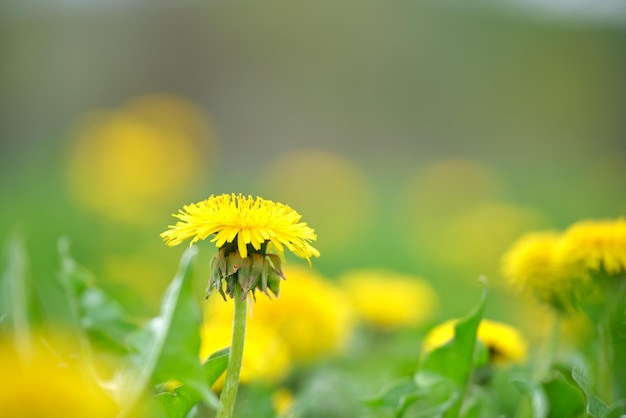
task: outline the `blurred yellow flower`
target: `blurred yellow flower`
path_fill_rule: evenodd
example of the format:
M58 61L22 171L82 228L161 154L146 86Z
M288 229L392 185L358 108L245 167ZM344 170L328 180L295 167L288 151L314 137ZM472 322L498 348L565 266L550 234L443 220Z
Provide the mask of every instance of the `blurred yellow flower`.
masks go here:
M274 392L272 398L272 403L277 417L284 418L291 417L294 415L291 411L294 401L292 393L288 390L283 388L284 389L279 389Z
M278 334L286 342L294 361L309 361L327 355L339 354L344 350L351 334L353 323L353 314L348 301L340 289L328 279L313 271L302 267L289 265L284 269L287 279L285 291L276 299L272 301L265 299L260 300L255 304L253 314L248 323L249 327L254 327L258 324L271 324Z
M77 123L69 150L67 179L70 192L78 202L110 219L137 222L146 222L158 219L154 208L179 199L195 180L206 176L200 174L211 148L212 136L210 122L201 110L191 103L177 97L164 95L149 95L137 99L116 110L97 111L85 116Z
M514 363L525 362L527 355L527 343L518 330L510 325L499 322L483 319L480 323L477 333L477 338L487 349L489 353L489 362L495 365L503 365ZM455 319L447 321L435 327L428 332L423 342L423 351L427 353L439 347L444 345L453 339L455 332L455 324L459 321Z
M515 241L503 256L501 262L502 274L518 292L536 297L540 301L561 311L569 309L574 301L575 284L564 270L556 255L556 251L561 239L560 235L555 232L548 231L525 234Z
M626 220L622 218L614 220L587 220L578 222L572 225L564 232L562 241L558 249L558 255L567 267L569 274L578 277L588 277L589 273L605 273L611 276L623 275L626 271Z
M508 244L524 231L544 226L544 217L537 210L512 204L503 199L503 187L499 173L481 162L468 159L440 160L418 169L414 174L409 175L403 199L397 206L402 209L402 227L405 232L405 241L413 253L419 253L444 267L457 269L463 277L475 278L479 275L494 275L493 267Z
M291 357L287 346L270 324L257 324L247 327L240 379L241 382L246 383L261 381L271 383L275 383L285 376L291 368ZM200 357L203 361L214 352L230 346L232 334L232 309L228 309L231 315L227 315L224 309L220 315L206 320L201 329L201 342ZM224 383L224 374L215 384L216 389L221 389ZM228 305L220 300L215 301L221 305Z
M317 233L325 239L319 243L320 250L335 254L339 254L347 236L357 239L365 237L367 224L374 214L376 207L373 190L364 170L352 161L333 152L322 150L301 150L280 155L263 169L259 176L260 186L268 196L279 196L299 209L316 228Z
M286 288L279 297L273 300L262 298L251 308L250 316L247 321L246 351L251 335L268 333L287 349L289 357L295 361L310 361L322 356L340 353L345 347L352 330L352 313L348 302L340 290L328 280L307 268L296 266L285 266L285 273L287 277ZM209 300L205 307L205 327L221 327L226 337L232 323L232 308L219 300ZM211 349L218 349L229 345L225 339L222 347L211 345ZM205 331L205 338L214 338ZM247 350L244 354L244 366L246 361Z
M340 281L357 313L364 321L377 327L390 328L422 324L432 316L438 303L438 298L433 288L422 279L412 276L384 270L355 270L344 274L340 277Z
M5 377L0 384L0 416L15 418L38 418L42 417L61 418L78 418L91 417L98 418L117 417L118 409L110 397L85 373L86 369L46 350L38 350L30 361L20 360L7 341L0 341L0 369Z

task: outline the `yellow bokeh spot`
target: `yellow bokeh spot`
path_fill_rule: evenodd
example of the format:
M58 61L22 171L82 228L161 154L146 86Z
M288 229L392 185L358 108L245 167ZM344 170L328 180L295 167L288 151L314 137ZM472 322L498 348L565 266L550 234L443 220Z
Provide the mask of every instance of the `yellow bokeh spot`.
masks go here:
M46 346L38 348L30 358L18 357L8 342L0 340L0 369L5 377L0 384L0 416L15 418L38 418L42 417L69 418L82 418L87 417L102 418L117 417L118 409L112 400L87 373L88 368L84 364L80 364L69 356L64 356Z
M203 165L212 150L212 136L210 122L200 109L185 100L165 95L152 95L137 99L116 110L96 111L83 117L76 125L68 153L67 178L69 191L77 202L109 219L138 222L154 220L155 215L154 206L180 199L184 190L203 176Z
M287 346L270 325L257 324L253 326L247 326L240 378L241 383L262 382L275 383L285 376L291 368L291 357ZM232 331L232 302L228 303L218 300L211 312L215 315L206 320L201 329L201 343L200 357L203 361L216 351L229 347L231 343ZM215 383L215 389L223 388L225 374Z
M291 367L291 362L304 362L313 361L321 357L339 354L343 352L350 337L353 324L353 318L349 303L339 288L327 279L308 268L297 266L288 266L283 269L287 280L282 284L279 298L270 299L258 293L256 302L250 303L247 324L243 364L247 374L241 376L249 381L260 380L274 382L285 374ZM232 330L233 311L232 302L225 302L217 295L212 295L205 306L204 313L205 321L202 331L202 354L203 358L215 351L229 346Z
M465 272L463 276L473 278L481 274L493 275L499 258L509 244L523 232L543 226L546 222L543 215L534 209L511 204L502 199L502 185L497 173L485 165L474 161L458 159L440 161L420 169L409 180L405 194L404 208L402 220L407 242L411 251L429 258L439 265Z
M318 246L321 252L336 251L345 245L346 237L354 239L362 235L374 215L375 203L370 185L362 169L351 161L329 151L312 150L294 152L282 155L271 162L260 174L261 187L268 196L287 202L299 211L310 224L314 225L320 239Z
M345 273L340 277L340 281L357 313L363 321L377 327L386 328L420 325L432 317L438 304L438 299L434 290L428 283L421 279L410 275L384 270L356 270Z
M283 269L287 280L282 283L280 296L273 300L260 296L253 308L253 315L249 322L252 327L258 324L269 324L287 344L295 361L310 361L324 356L342 353L349 339L353 325L353 314L349 302L343 292L338 287L323 276L308 268L290 265Z

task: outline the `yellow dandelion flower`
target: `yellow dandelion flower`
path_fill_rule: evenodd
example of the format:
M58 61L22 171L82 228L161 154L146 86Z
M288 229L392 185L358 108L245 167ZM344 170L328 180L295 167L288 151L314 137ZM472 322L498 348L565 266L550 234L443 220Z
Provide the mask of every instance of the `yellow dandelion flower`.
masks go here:
M558 253L562 260L569 268L569 272L574 275L585 277L590 273L599 273L603 272L611 276L615 276L626 273L626 220L622 218L615 220L606 220L596 221L588 220L579 222L572 225L565 231Z
M477 338L487 349L489 353L489 361L495 365L503 365L513 363L525 362L527 355L527 344L525 340L517 329L507 324L499 322L483 319L478 327ZM455 331L454 327L458 320L454 319L445 322L432 329L426 336L423 343L423 350L427 353L447 343L453 339Z
M265 253L272 248L282 255L285 247L298 256L305 259L310 263L310 257L319 257L319 251L310 244L317 239L314 230L301 220L301 215L286 205L257 197L229 194L218 195L212 195L206 200L193 204L187 205L174 216L180 220L160 235L170 247L176 245L191 237L191 244L214 235L211 240L220 250L212 262L212 273L209 289L216 288L224 295L222 288L222 279L227 281L227 291L232 298L236 279L244 291L244 295L258 287L269 296L268 289L278 295L278 277L283 277L279 256Z
M421 324L431 317L437 305L437 296L434 290L427 282L412 276L384 270L357 270L346 273L340 277L340 281L354 307L357 314L366 322L380 328L391 328Z
M507 279L514 289L523 294L532 295L542 302L554 307L558 310L566 310L572 305L572 291L573 283L564 272L556 256L556 250L560 240L560 235L554 232L547 231L526 234L515 241L502 258L501 268L503 276Z
M206 200L195 204L185 205L183 210L173 216L181 220L161 235L170 247L176 245L187 239L192 238L191 244L215 234L211 242L215 242L217 247L221 248L227 243L232 243L237 237L237 248L242 258L248 257L248 245L259 251L264 243L270 243L280 252L286 247L297 255L308 260L313 256L319 256L319 252L310 245L310 241L315 241L317 237L312 229L305 223L299 222L302 216L288 206L258 197L254 199L250 196L224 194L219 196L213 195Z

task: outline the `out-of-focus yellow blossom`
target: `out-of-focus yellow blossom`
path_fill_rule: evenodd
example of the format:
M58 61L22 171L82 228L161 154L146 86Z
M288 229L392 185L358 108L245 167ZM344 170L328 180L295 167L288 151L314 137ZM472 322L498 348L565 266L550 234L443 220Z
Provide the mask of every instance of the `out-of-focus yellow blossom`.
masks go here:
M241 383L262 382L275 383L285 376L291 368L291 357L287 346L270 324L257 324L247 327L240 379ZM229 316L225 310L220 309L220 313L216 316L206 320L201 329L201 342L200 357L203 362L214 352L230 346L232 334L232 307ZM223 386L225 375L222 375L215 384L215 388L220 390ZM215 300L222 306L229 305L220 300Z
M251 308L247 324L248 335L246 341L246 348L251 333L264 333L269 328L272 336L285 345L293 361L310 361L322 356L340 353L344 348L350 336L353 324L353 318L349 303L341 290L327 279L311 270L298 266L286 266L284 270L287 280L285 286L279 297L273 300L260 297ZM205 307L206 326L211 327L213 323L228 329L232 323L232 309L220 300L209 300ZM247 355L244 351L244 369Z
M76 125L68 157L68 183L71 194L78 202L110 219L137 222L147 222L158 219L154 208L179 199L198 178L207 178L202 167L211 151L212 131L208 117L195 105L178 97L163 95L149 95L137 99L116 110L95 111L81 119Z
M501 254L512 241L522 233L530 228L534 228L543 224L543 217L534 209L519 206L500 201L485 201L468 207L464 210L450 217L442 226L440 232L439 251L437 258L445 265L449 265L472 272L471 277L484 273L496 265Z
M269 196L278 196L298 208L315 227L317 232L325 238L319 245L320 251L328 253L338 253L345 244L345 237L350 236L354 240L364 238L365 226L377 210L373 191L363 169L353 162L335 153L319 150L304 150L284 154L269 163L259 176L262 189Z
M477 333L477 338L488 350L490 363L497 365L503 365L514 363L525 362L527 355L527 343L518 330L510 325L499 322L483 319L480 323ZM444 345L453 339L455 332L454 326L459 321L456 319L444 322L428 332L423 342L423 351L427 353L439 347Z
M357 313L362 320L377 327L390 328L422 324L432 316L438 303L438 299L434 290L428 283L421 279L413 276L385 270L355 270L344 274L340 277L340 281Z
M572 310L565 315L560 315L558 311L554 311L544 304L540 303L536 300L530 299L514 307L515 317L520 324L520 329L527 338L531 346L535 344L539 345L543 344L551 338L551 333L555 332L555 321L558 321L558 327L560 343L563 346L581 346L594 339L595 326L588 316L581 312Z
M502 274L516 290L524 294L534 296L540 301L549 305L560 311L569 310L574 300L575 290L575 284L566 273L557 256L557 249L560 244L561 237L557 232L547 231L525 234L515 241L502 258L501 266Z
M292 417L291 408L293 407L294 401L292 393L288 390L283 388L276 390L273 394L272 399L272 403L277 417L284 418Z
M408 177L404 199L397 207L402 208L401 216L405 240L412 252L420 254L447 268L453 268L463 272L462 276L471 278L485 274L489 276L494 275L493 267L508 244L524 231L544 226L544 217L534 209L511 204L503 200L503 187L498 173L490 167L478 161L459 159L437 161L423 167Z
M0 386L0 415L4 417L19 418L38 418L42 417L59 418L82 418L87 417L102 418L117 417L118 410L111 398L86 374L86 368L79 365L45 349L37 350L30 360L19 358L7 341L0 341L0 369L4 377Z
M299 361L313 360L321 356L339 354L344 350L351 334L353 323L353 313L346 297L340 289L328 279L309 269L290 265L285 268L286 282L284 291L276 300L259 299L254 307L253 314L248 323L252 327L259 323L271 325L286 343L294 360Z
M587 220L578 222L572 225L564 232L562 240L558 248L558 255L567 269L567 273L577 277L588 278L590 273L605 273L610 276L617 276L626 274L626 220L621 218L616 220Z

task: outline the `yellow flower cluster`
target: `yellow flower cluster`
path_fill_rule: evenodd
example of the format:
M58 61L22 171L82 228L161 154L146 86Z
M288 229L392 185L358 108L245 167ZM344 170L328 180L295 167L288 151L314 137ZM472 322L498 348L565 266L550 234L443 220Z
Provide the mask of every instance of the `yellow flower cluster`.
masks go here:
M517 363L525 361L527 356L527 344L525 340L517 329L507 324L499 322L483 319L480 324L477 331L477 338L488 350L490 363L500 366L512 363ZM455 332L455 325L459 320L449 320L433 328L426 336L423 343L423 349L425 353L430 352L439 347L444 345L453 339Z
M353 316L348 303L340 289L322 276L309 269L293 266L286 266L285 273L288 277L289 287L276 300L260 299L252 307L247 323L247 334L244 350L241 380L247 382L262 380L275 383L287 374L294 363L311 361L329 355L340 354L346 346L353 326ZM202 337L201 358L205 359L210 354L229 345L232 325L232 307L219 300L210 300L205 309L205 319L201 333Z
M339 280L356 312L363 321L375 327L386 329L419 325L430 319L435 310L438 303L437 295L432 287L422 279L405 274L383 270L355 270L343 274Z
M582 300L592 301L597 295L597 277L612 278L623 277L626 272L626 221L620 218L616 220L582 221L572 225L560 234L554 232L530 233L519 238L509 249L502 258L502 273L513 287L522 293L531 294L559 311L569 311Z

